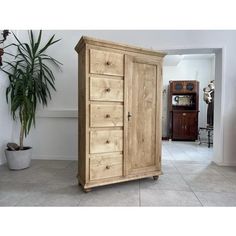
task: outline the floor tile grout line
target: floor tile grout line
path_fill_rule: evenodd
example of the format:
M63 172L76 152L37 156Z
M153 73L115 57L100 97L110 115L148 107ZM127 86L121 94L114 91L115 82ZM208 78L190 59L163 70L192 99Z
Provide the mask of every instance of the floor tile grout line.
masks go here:
M227 176L222 173L215 168L215 171L220 175L226 178L227 180L228 181L232 184L236 184L234 182L230 180L230 176ZM213 166L213 168L214 168L214 167Z
M236 194L236 191L214 191L204 190L200 190L196 191L191 188L191 187L185 179L183 175L183 173L181 173L175 165L173 166L175 166L177 170L180 174L182 178L189 187L194 194L196 195L195 192L202 192L217 193L227 193ZM217 173L217 175L221 176L226 178L229 183L233 184L235 183L227 178L230 176L227 176L220 172L216 169L213 166L213 168ZM198 198L197 195L196 197ZM188 165L187 163L186 165Z
M225 193L223 194L227 193L234 194L236 195L236 192L228 191L213 191L201 190L197 190L199 191L191 190L194 192L209 193L213 193L220 194Z
M175 166L179 174L183 180L188 186L192 192L195 196L197 200L198 200L202 207L203 207L203 204L198 197L190 185L184 178L182 174L178 169L176 166Z

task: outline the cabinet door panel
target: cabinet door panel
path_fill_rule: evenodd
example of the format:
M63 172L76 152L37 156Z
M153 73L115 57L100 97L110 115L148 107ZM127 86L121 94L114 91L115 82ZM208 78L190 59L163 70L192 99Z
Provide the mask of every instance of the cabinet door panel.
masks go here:
M196 112L174 112L173 115L173 139L180 140L193 140L197 139L197 117L198 113Z
M147 171L159 170L160 153L161 149L160 140L160 128L161 114L160 110L161 98L161 84L162 86L160 75L159 65L151 62L147 59L131 58L127 58L126 64L127 80L129 84L128 89L128 111L131 116L127 122L128 130L127 136L128 142L126 159L128 160L126 168L128 174L138 174Z
M179 139L183 138L184 134L185 125L184 122L184 116L185 118L184 114L186 115L186 113L183 114L183 113L181 113L177 112L179 113L174 112L173 115L173 139Z
M186 129L185 130L185 137L191 140L196 140L197 138L197 117L198 113L196 112L197 113L193 112L195 113L188 113L186 117L185 118Z

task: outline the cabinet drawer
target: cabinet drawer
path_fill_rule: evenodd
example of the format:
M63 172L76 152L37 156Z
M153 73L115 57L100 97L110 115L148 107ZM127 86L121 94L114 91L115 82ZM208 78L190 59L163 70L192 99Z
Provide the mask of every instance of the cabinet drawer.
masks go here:
M111 154L113 155L105 155L93 157L90 157L90 180L94 180L106 178L122 176L122 165L123 167L122 160L122 155L117 155Z
M123 131L121 130L109 130L99 131L95 130L97 131L90 131L90 153L98 153L115 152L122 151L123 149Z
M104 78L91 77L90 80L90 100L105 101L124 101L124 95L123 91L124 89L123 84L123 80L112 79Z
M93 127L112 127L123 126L123 105L103 105L91 104L90 107L90 126Z
M90 52L90 73L101 74L110 75L123 76L124 72L124 68L123 70L124 64L124 56L123 54L107 52L106 51L96 50L91 49Z

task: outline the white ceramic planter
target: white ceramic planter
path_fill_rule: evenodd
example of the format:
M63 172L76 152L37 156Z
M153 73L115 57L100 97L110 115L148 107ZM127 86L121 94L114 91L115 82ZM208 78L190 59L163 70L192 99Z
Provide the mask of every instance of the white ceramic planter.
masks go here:
M27 168L30 166L32 154L32 149L30 146L28 149L15 151L5 150L6 157L9 169L14 170L19 170Z

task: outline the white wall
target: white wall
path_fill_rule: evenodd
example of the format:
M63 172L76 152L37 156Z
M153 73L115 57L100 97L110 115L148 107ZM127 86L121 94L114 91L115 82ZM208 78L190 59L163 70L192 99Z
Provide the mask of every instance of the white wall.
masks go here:
M176 56L174 55L169 55L164 59L163 74L163 87L167 92L163 94L162 131L162 137L168 137L169 133L168 126L168 120L167 118L168 114L168 89L169 81L180 80L195 80L199 81L199 111L200 109L199 116L199 127L205 127L207 123L207 104L203 100L203 88L207 86L210 81L214 79L214 55L205 54L203 55L183 55L177 65L175 62L171 65L170 61L174 61Z
M234 140L236 140L236 95L235 91L236 87L235 79L236 75L236 43L236 31L168 31L79 31L65 31L45 31L45 37L54 33L63 40L50 50L53 56L62 61L64 65L62 73L56 73L58 92L54 94L53 99L47 109L52 110L63 111L67 109L69 114L73 113L77 108L77 56L74 47L82 35L93 36L98 38L116 41L158 50L174 49L197 48L224 48L223 61L223 78L225 81L222 88L222 95L223 102L222 107L216 109L218 114L222 111L223 116L217 119L218 125L215 129L215 137L222 135L223 139L215 147L218 163L236 165L236 146ZM44 156L67 159L72 158L76 158L77 154L76 127L76 118L71 117L67 118L56 117L44 118L37 118L37 129L32 133L27 142L31 139L31 144L35 147L34 156ZM221 92L221 77L217 86ZM25 32L19 32L21 37L25 38ZM226 100L224 94L228 95ZM47 131L50 126L50 132ZM52 116L56 113L51 113Z
M11 141L12 128L12 124L11 115L10 117L8 106L6 102L5 95L5 90L8 84L8 80L6 76L6 75L1 72L0 73L0 98L1 96L0 103L0 165L5 162L5 156L4 152L6 145L7 141L8 143L10 139Z
M56 34L55 39L62 39L62 40L47 50L47 53L57 59L63 64L62 71L57 70L56 68L52 67L56 80L56 92L52 91L52 100L49 102L48 107L43 108L39 105L36 125L36 129L32 128L32 131L25 141L25 144L33 146L33 158L38 159L68 159L73 160L77 159L78 152L77 147L78 140L77 129L77 115L78 83L77 54L74 49L74 47L79 39L76 35L69 31L43 31L42 45L54 34ZM19 131L19 127L15 122L14 124L13 140L18 142ZM22 40L28 40L28 31L19 31L19 38ZM37 36L38 32L36 30L35 35Z
M5 158L5 153L4 151L6 147L6 144L12 140L12 134L13 122L10 113L9 105L6 102L6 88L8 87L9 83L9 82L8 78L6 74L0 71L0 165L4 163L6 161ZM0 45L0 47L4 47L12 42L12 37L11 39L10 35L4 43ZM12 49L8 49L8 52L12 53L16 50ZM7 54L4 54L4 56L3 60L7 58ZM0 30L1 33L3 31L1 30Z

